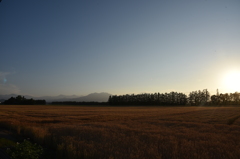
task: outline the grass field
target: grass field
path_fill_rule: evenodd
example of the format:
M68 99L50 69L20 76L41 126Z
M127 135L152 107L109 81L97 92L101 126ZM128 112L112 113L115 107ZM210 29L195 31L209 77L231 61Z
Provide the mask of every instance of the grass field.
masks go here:
M56 106L8 106L0 105L0 126L9 129L27 137L44 146L55 151L57 159L66 158L70 159L79 158L130 159L143 158L153 159L157 158L172 159L184 158L189 159L219 159L223 158L236 159L240 157L240 107L90 107Z

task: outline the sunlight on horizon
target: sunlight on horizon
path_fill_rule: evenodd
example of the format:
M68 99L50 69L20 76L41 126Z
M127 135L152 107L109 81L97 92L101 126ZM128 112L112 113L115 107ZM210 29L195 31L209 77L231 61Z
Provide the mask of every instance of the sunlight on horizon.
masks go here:
M227 72L224 76L222 82L223 82L223 86L225 90L225 91L230 93L230 92L234 93L235 92L239 92L240 90L240 71L238 70L234 70Z

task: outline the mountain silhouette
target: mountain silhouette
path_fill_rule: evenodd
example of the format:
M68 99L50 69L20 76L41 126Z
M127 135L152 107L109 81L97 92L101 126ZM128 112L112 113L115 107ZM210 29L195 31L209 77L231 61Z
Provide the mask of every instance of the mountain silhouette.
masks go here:
M111 94L103 92L101 93L92 93L86 96L84 96L77 98L72 99L79 102L83 101L88 102L94 101L95 102L107 102L109 97Z
M67 95L49 96L45 96L37 97L26 95L21 95L28 99L32 98L36 100L43 100L43 99L47 101L47 102L60 101L71 101L84 102L82 101L89 102L107 102L109 97L111 94L104 92L100 92L102 93L92 93L85 96ZM20 94L11 94L7 95L0 95L0 98L1 102L8 99L12 97L16 97Z

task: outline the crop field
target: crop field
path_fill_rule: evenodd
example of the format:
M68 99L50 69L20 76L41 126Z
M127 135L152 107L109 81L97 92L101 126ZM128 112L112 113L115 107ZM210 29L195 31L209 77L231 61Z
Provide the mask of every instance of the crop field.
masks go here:
M240 107L113 107L53 106L46 105L44 106L8 106L0 105L0 126L13 131L26 137L56 152L55 156L59 159L64 158L93 158L116 159L134 159L138 158L157 159L215 159L237 159L240 155Z

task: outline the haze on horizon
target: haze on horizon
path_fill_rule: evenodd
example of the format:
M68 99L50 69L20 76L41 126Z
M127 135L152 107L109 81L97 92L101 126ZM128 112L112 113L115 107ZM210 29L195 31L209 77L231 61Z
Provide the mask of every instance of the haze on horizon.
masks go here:
M68 1L59 0L45 1L34 1L30 0L20 1L11 1L3 0L0 4L0 51L1 55L0 62L0 94L17 94L37 96L55 96L60 94L69 95L85 95L95 92L107 92L113 94L120 94L165 92L176 91L186 93L197 90L209 89L210 93L215 93L217 88L221 93L230 93L240 90L240 1L236 0L227 1L223 0L187 1L169 1L161 0L145 1L141 0L129 1L80 1L76 0Z

